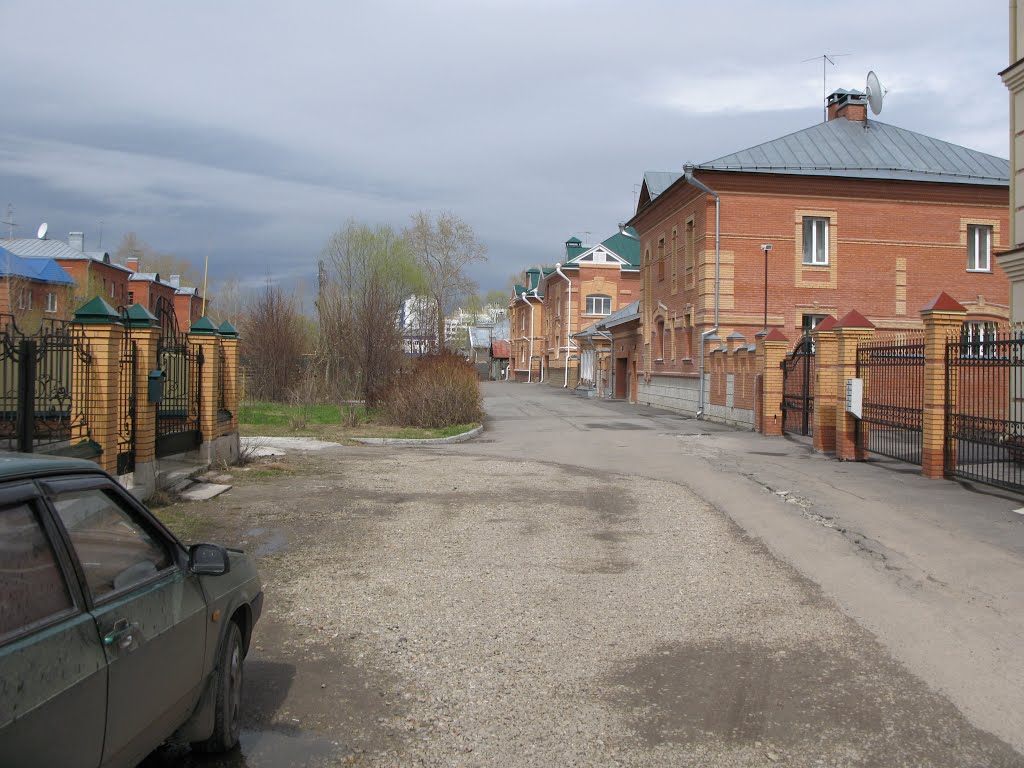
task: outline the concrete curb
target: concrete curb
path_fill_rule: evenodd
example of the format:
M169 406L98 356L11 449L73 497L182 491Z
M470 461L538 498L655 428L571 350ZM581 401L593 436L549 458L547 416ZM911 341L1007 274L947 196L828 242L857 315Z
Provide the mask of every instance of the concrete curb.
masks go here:
M459 443L473 439L483 431L483 424L467 432L457 435L441 438L408 439L400 438L378 438L358 437L348 438L353 442L369 445L413 446L436 445Z

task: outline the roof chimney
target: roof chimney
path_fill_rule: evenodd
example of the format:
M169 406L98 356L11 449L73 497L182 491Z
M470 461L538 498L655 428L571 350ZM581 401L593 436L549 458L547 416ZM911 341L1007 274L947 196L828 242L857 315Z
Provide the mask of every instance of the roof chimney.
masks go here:
M84 232L70 232L68 236L68 245L76 250L80 252L84 252Z
M859 91L848 91L840 89L829 95L826 100L827 106L827 117L829 121L841 117L852 121L863 122L867 121L867 105L866 94Z
M172 274L169 278L169 284L176 289L180 289L180 275Z
M135 272L139 272L139 257L130 257L125 259L125 267L129 269L130 271Z

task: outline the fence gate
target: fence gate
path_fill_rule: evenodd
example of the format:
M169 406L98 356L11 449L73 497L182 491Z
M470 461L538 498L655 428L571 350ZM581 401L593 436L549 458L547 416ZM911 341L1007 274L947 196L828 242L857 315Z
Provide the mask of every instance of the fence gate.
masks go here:
M813 416L813 389L815 368L814 364L815 358L812 336L804 335L792 351L780 364L783 372L783 396L781 407L783 418L783 431L806 436L812 434Z
M863 380L862 418L858 424L857 440L859 445L871 452L919 465L922 463L922 429L923 419L925 347L923 337L914 336L895 339L868 342L857 347L857 377Z
M92 357L80 331L70 324L44 321L37 332L30 335L22 333L11 316L1 316L0 321L0 450L53 453L91 458L99 455L98 446L89 439L89 412Z
M157 425L156 456L161 457L197 449L201 441L199 426L201 372L203 361L201 348L194 347L189 341L187 335L179 330L173 304L161 297L157 304L157 315L161 330L157 348L158 368L164 372L163 397L157 408Z
M118 409L117 436L117 473L120 475L133 472L135 467L136 443L137 372L136 365L137 348L135 340L131 338L130 330L126 327L119 358Z
M1024 490L1024 341L1019 330L987 324L979 324L958 337L948 339L946 345L946 397L947 407L944 452L946 474L970 480L974 480L1018 491Z

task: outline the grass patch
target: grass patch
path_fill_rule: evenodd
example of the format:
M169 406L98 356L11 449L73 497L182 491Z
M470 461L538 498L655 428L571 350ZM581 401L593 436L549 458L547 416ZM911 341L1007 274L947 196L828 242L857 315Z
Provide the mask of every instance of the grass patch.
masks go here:
M408 427L385 423L381 409L369 409L362 405L337 405L329 404L303 405L269 402L254 402L241 405L239 411L239 429L243 436L263 435L273 437L283 436L308 437L333 442L343 443L354 437L394 438L399 439L426 439L447 437L462 434L476 427L479 423L470 423L441 427ZM263 479L289 473L295 469L258 463L253 469L239 473L239 478Z
M197 505L188 505L172 503L163 506L147 501L147 504L156 517L174 533L185 545L210 540L210 533L218 529L218 524L200 511Z

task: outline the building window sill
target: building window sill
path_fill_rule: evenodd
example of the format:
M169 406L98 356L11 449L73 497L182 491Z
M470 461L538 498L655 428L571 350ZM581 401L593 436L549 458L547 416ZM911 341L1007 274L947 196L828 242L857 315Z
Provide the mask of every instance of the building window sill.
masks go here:
M802 262L802 267L805 269L815 268L822 269L828 269L831 265L828 263L812 263Z
M991 274L992 270L990 269L967 269L966 271L969 273L974 273Z

